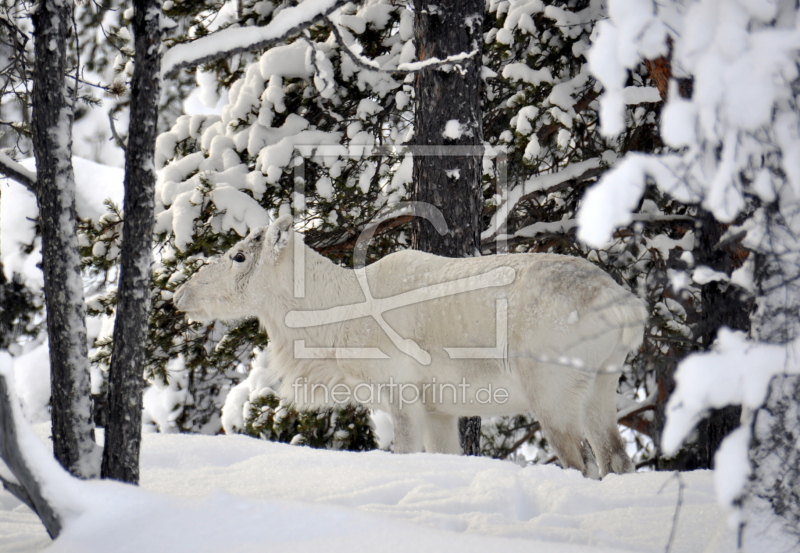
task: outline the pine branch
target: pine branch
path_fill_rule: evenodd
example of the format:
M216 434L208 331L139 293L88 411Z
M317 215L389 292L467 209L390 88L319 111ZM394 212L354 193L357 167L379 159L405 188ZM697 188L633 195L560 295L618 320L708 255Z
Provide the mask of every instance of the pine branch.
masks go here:
M297 6L283 10L265 27L230 27L191 42L178 44L167 50L162 59L162 76L168 76L181 69L209 63L238 54L266 48L281 43L327 17L331 13L346 4L346 0L306 0Z
M531 427L529 431L521 438L514 443L508 450L508 451L501 456L500 459L503 460L513 453L521 446L529 440L534 436L536 432L540 430L540 424L536 421Z
M0 173L18 182L23 185L35 194L36 190L37 175L34 171L30 171L7 155L0 152Z
M469 53L461 53L441 59L435 58L400 64L397 69L392 70L388 69L382 69L378 63L353 52L346 43L338 27L327 15L324 19L331 30L337 42L345 53L355 65L364 70L388 74L392 76L414 74L426 69L435 68L462 62L477 55L479 50L474 50Z
M114 140L118 147L120 147L125 153L127 150L125 142L122 138L118 133L115 124L115 120L110 112L108 115L111 133Z

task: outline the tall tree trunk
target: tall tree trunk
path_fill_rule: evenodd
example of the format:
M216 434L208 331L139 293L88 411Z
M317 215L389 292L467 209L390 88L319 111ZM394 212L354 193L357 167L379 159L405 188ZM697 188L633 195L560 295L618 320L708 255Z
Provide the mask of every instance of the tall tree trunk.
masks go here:
M441 236L428 221L418 217L412 221L412 248L448 257L465 257L480 254L481 213L483 204L481 185L482 176L483 138L480 86L480 73L482 64L484 0L469 0L461 2L436 2L429 0L414 0L414 35L419 59L444 58L464 52L478 51L477 55L448 67L426 69L417 74L415 82L415 147L413 161L413 200L427 203L441 210L449 231ZM480 451L480 416L460 421L462 445L466 454L478 455Z
M735 286L725 284L718 281L713 281L701 286L702 316L699 331L705 349L710 349L716 339L720 328L726 327L736 330L747 331L750 326L750 302L743 300L741 291ZM695 249L695 257L696 265L705 265L716 271L730 275L740 266L744 259L740 245L735 241L724 247L719 242L728 228L716 221L710 212L701 209L699 215L702 226L698 235L698 243ZM696 454L695 465L685 470L714 468L714 456L724 438L740 425L741 413L741 406L729 406L719 409L715 409L697 426Z
M712 281L701 286L702 313L698 326L698 334L705 349L710 349L716 339L719 329L724 326L736 330L748 331L750 324L750 302L742 300L740 291L737 287L716 281ZM741 406L728 406L720 409L714 409L697 425L694 442L686 445L683 454L669 465L670 470L714 469L714 456L725 437L740 425ZM698 214L700 225L694 252L696 265L709 267L714 270L729 275L742 264L744 251L736 241L724 246L720 246L720 240L728 227L717 222L711 213L701 208ZM669 392L674 388L674 363L672 363L672 371L669 375ZM663 413L664 404L660 406Z
M157 131L158 105L161 87L160 73L161 59L161 0L134 0L135 67L133 77L129 135L126 153L125 176L124 216L120 276L113 339L113 350L110 367L106 437L101 476L138 484L141 434L142 390L150 296L150 270L152 262L152 237L154 221L154 199L155 181L154 154Z
M33 13L35 58L33 78L33 139L38 178L35 188L41 221L42 241L42 259L47 316L51 378L52 435L55 456L64 467L77 476L89 477L97 474L93 423L91 415L89 369L84 297L76 228L75 187L72 159L73 92L68 85L66 46L72 24L72 1L43 0L38 2Z

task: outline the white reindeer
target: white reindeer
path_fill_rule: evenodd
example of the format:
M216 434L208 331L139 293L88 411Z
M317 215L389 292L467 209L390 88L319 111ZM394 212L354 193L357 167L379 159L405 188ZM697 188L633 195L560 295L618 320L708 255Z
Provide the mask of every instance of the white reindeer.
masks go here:
M175 305L193 320L230 319L257 316L272 342L271 365L282 380L280 394L304 408L347 400L390 413L395 427L395 451L460 453L457 417L480 415L511 415L533 411L545 435L564 467L576 468L591 477L634 470L617 427L615 397L619 371L629 353L641 345L646 312L642 302L615 283L607 274L584 259L552 254L521 254L452 259L410 250L391 254L359 271L342 268L308 248L294 232L291 217L285 215L267 227L256 229L230 250L204 266L175 293Z

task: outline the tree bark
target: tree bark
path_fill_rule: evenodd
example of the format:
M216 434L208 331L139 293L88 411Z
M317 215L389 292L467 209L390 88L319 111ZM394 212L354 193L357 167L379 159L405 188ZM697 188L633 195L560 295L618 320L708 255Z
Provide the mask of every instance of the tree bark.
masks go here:
M481 230L483 137L480 89L480 75L482 63L484 2L480 0L457 2L435 2L428 0L414 0L414 36L419 60L439 58L477 50L478 54L458 64L424 70L418 73L415 80L415 127L412 199L429 204L441 210L449 230L441 236L427 220L417 217L412 222L412 248L448 257L463 257L479 255ZM466 454L478 455L480 451L480 417L470 417L469 422L461 420L462 444ZM446 129L454 131L445 136Z
M743 512L740 524L740 544L744 551L783 551L796 550L800 541L800 469L800 442L797 437L800 426L800 375L778 374L772 378L764 404L751 416L749 458L751 472L742 495L737 501ZM800 251L797 247L797 222L784 217L784 213L795 213L798 206L793 198L787 197L763 208L762 214L766 231L755 260L756 309L752 316L751 336L761 342L784 345L787 364L796 358L795 342L800 336Z
M161 87L160 77L161 55L161 0L134 0L135 67L133 77L130 123L125 166L124 220L121 253L121 265L110 367L106 437L101 476L138 484L141 435L142 391L150 296L150 270L152 262L152 237L154 221L154 194L156 178L154 164L155 139L157 134L158 104Z
M701 286L702 316L699 331L705 350L710 349L717 337L719 329L724 326L736 330L747 331L750 326L750 304L742 299L742 293L737 287L713 281ZM712 214L701 208L700 215L701 226L698 244L695 250L695 260L697 265L705 265L716 271L730 275L740 266L743 259L739 244L735 242L728 247L720 247L720 241L727 228L715 220ZM741 413L741 406L729 406L719 409L714 409L697 427L696 453L695 466L686 469L714 469L714 456L725 437L740 425Z
M753 416L749 454L751 472L741 501L747 517L740 527L740 540L743 551L795 551L800 543L800 444L797 433L800 416L800 375L789 375L783 374L772 377L764 404Z
M89 369L84 297L77 237L74 176L72 162L73 91L68 87L66 45L69 39L72 20L72 3L53 0L41 0L33 13L35 59L33 75L33 139L37 168L36 193L41 222L42 240L42 259L47 317L51 374L52 437L55 456L66 469L80 477L96 476L94 427L91 416Z
M698 336L706 350L710 349L716 339L719 329L724 326L736 330L748 331L750 324L750 303L741 299L741 291L736 287L715 280L701 286L701 317L698 323ZM697 425L695 441L685 446L683 455L670 466L674 470L714 469L714 456L725 437L740 425L741 406L728 406L720 409L714 409ZM697 244L694 250L695 263L729 275L740 266L746 254L736 242L724 247L720 247L720 241L727 227L716 221L712 214L704 209L700 209L698 215L700 225L697 236ZM671 372L668 379L670 394L674 386L674 376Z

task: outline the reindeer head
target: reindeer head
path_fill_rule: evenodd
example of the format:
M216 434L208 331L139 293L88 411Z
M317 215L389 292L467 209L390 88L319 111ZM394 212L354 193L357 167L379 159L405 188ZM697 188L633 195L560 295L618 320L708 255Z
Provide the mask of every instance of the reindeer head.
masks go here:
M243 240L239 242L224 254L214 258L197 272L175 292L174 301L177 308L193 320L206 321L217 319L229 320L257 316L261 307L268 301L270 288L280 284L279 269L288 256L282 254L292 238L292 216L282 216L269 226L255 229Z

